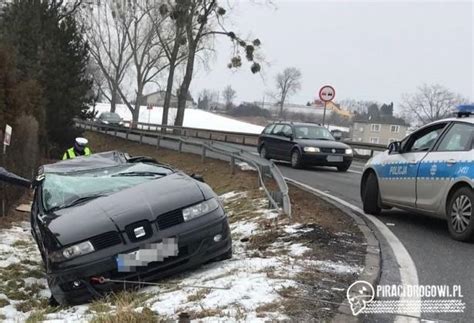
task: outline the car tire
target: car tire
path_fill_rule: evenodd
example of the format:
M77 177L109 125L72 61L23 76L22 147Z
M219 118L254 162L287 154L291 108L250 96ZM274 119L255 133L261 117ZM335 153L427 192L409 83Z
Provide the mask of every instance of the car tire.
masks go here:
M347 164L345 165L337 166L337 170L340 172L345 172L349 169L350 165L351 164Z
M302 168L301 154L299 150L297 149L293 149L291 153L291 166L296 169L298 169Z
M446 211L449 232L453 239L460 241L470 241L474 239L474 193L472 189L468 187L461 187L454 192L449 199Z
M268 153L266 148L263 144L260 148L260 157L265 159L269 159L268 157Z
M377 178L375 174L371 172L368 176L365 182L364 188L362 194L363 209L365 213L373 215L378 215L381 213L381 209L379 201L380 201L380 195Z

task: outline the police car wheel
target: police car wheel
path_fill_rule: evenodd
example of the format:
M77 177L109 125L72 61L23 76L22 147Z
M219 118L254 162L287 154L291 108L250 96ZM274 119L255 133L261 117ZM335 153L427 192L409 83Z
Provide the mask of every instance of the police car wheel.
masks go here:
M447 209L447 216L449 232L455 240L464 241L468 241L474 239L474 224L473 220L474 216L474 195L473 190L467 187L462 187L455 191L451 197Z
M381 212L381 208L379 205L379 199L380 201L378 183L375 173L370 173L367 178L365 184L362 198L363 202L363 209L365 213L375 215L379 215Z
M300 168L302 167L301 156L300 151L299 153L298 149L294 149L291 154L291 164L293 168Z

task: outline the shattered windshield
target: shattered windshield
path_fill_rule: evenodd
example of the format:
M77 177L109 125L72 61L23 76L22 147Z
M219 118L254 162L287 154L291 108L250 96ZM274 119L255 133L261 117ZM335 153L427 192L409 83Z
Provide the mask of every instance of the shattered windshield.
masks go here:
M112 194L148 181L163 177L173 173L173 170L164 166L141 163L135 164L123 165L70 173L54 173L46 174L42 188L43 202L45 210L52 211L76 205L93 199L98 197Z

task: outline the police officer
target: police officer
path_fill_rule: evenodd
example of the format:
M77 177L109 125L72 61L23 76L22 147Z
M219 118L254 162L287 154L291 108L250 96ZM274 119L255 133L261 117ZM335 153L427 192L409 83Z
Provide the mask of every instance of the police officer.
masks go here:
M88 145L88 140L85 138L79 137L75 139L74 146L70 148L65 152L63 156L62 160L72 159L78 156L87 156L91 154L92 153L90 149L87 145Z

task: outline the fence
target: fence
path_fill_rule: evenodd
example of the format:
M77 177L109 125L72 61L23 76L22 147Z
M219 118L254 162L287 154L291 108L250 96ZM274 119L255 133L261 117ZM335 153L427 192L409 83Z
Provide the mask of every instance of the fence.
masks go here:
M152 138L156 140L155 144L157 148L161 146L163 140L172 141L178 143L176 148L179 152L183 152L183 145L191 146L200 148L199 152L203 161L210 152L220 156L226 157L230 163L232 173L234 173L237 161L245 162L256 169L258 176L258 182L265 192L271 206L282 211L286 215L291 216L291 205L289 197L287 184L278 168L274 163L237 147L226 144L222 142L216 142L216 133L222 134L224 139L230 138L230 135L236 136L253 137L259 137L254 135L226 132L179 127L144 124L138 124L142 127L126 127L98 124L94 122L75 119L76 126L93 131L101 131L114 136L132 140L132 136L136 136L137 141L143 143L145 138ZM271 191L265 184L265 178L271 178L277 183L278 191ZM198 135L203 132L211 134L204 138ZM206 139L211 141L192 140L193 138ZM243 144L248 144L243 138ZM142 126L146 125L146 130Z

